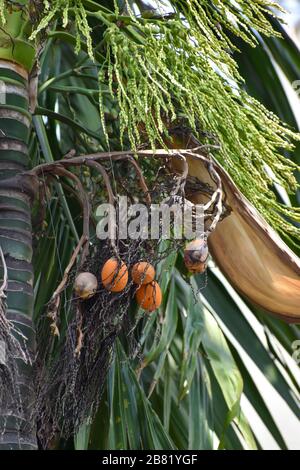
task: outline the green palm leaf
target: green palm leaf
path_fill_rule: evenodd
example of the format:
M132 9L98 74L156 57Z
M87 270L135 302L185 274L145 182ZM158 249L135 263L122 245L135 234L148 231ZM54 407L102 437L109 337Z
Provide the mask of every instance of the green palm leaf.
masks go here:
M229 173L239 188L299 255L299 173L300 151L296 117L281 78L281 71L291 84L300 78L300 51L278 19L268 14L269 1L254 2L207 0L185 2L174 0L169 1L171 13L162 17L157 9L143 1L99 1L79 0L44 2L45 10L33 26L25 1L0 3L1 39L7 27L17 46L0 47L0 78L14 90L0 109L1 128L5 138L27 144L21 169L13 166L20 163L20 152L0 147L0 181L24 172L28 155L32 166L60 161L70 150L79 155L147 146L162 147L167 140L168 124L187 126L207 144L215 135L222 148L216 158ZM163 305L151 315L143 315L133 301L128 312L128 319L138 318L132 350L127 330L118 334L108 358L109 368L103 388L98 390L99 408L88 422L78 423L79 431L67 444L56 434L48 445L57 448L126 450L135 449L167 450L242 449L267 448L266 437L256 425L257 415L278 448L287 450L293 446L294 429L287 429L274 403L284 403L288 423L299 420L300 378L292 357L295 343L300 337L299 326L286 324L268 315L239 295L211 261L206 275L189 276L180 251L173 250L157 267L157 277L163 292ZM8 295L8 311L22 312L39 325L45 323L43 339L49 364L59 358L74 317L71 300L74 271L61 297L60 336L51 336L48 306L53 293L59 284L82 232L83 215L74 181L65 176L52 176L46 191L47 174L39 179L41 200L33 202L34 226L34 289L27 304L22 293ZM44 47L39 58L38 101L34 111L17 87L25 88L26 80L2 65L3 59L31 72L31 58L41 38ZM73 166L72 171L83 183L83 187L95 206L106 198L103 181L93 169ZM5 238L5 254L31 263L32 245L18 245L14 237L4 237L2 232L8 228L0 219L0 239ZM122 176L127 191L132 175L106 161L106 168L115 190L115 177ZM15 272L13 280L31 288L31 271ZM22 117L32 118L32 129L4 115L21 110ZM151 181L158 168L150 159L140 164ZM3 441L2 446L37 447L36 439L31 436L27 443ZM19 195L14 202L14 211L23 210L30 219L30 208ZM89 244L96 245L95 218L92 213ZM265 175L266 162L276 176L281 188ZM0 189L0 213L7 211L7 202ZM167 240L157 248L162 252L171 246ZM13 22L3 4L13 7ZM10 30L14 21L23 27ZM31 328L23 324L25 337ZM5 276L1 264L0 281ZM54 385L60 389L62 380Z

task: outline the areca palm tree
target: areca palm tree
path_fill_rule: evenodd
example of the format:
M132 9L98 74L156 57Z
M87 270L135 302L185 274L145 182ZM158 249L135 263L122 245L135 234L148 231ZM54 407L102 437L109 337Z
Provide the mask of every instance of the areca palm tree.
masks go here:
M5 1L0 2L1 19L0 40L1 97L0 114L0 245L2 286L0 292L0 339L4 355L1 361L1 447L5 449L53 448L100 449L256 449L266 445L257 427L257 420L268 430L275 445L284 450L289 444L278 414L268 398L283 404L291 420L299 418L299 375L292 355L299 340L299 321L299 201L298 188L299 150L296 120L278 74L279 68L291 83L299 79L299 51L276 17L281 7L269 0L246 2L199 0L162 2L70 0L66 1ZM186 268L181 245L165 240L150 246L130 240L125 244L100 243L96 238L97 206L106 200L115 204L119 194L128 194L141 201L174 195L174 189L185 186L184 196L195 205L210 200L213 209L206 221L205 228L212 257L204 274L191 276ZM100 284L100 271L105 260L116 254L129 264L149 255L150 250L163 295L163 305L153 314L145 315L134 301L135 287L130 284L124 294L110 294ZM79 271L93 272L99 280L96 296L85 302L72 293L75 276Z

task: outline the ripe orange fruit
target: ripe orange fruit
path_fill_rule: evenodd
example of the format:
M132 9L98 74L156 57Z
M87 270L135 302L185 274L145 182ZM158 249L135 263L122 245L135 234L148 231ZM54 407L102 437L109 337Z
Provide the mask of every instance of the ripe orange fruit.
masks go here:
M188 270L194 273L200 273L204 272L206 268L206 264L208 256L208 249L206 240L202 239L196 239L189 243L186 247L184 253L184 261L186 266Z
M155 270L153 266L150 263L146 262L137 262L133 267L131 273L133 282L139 285L143 284L147 284L153 281L155 276Z
M98 284L96 276L95 277L92 273L86 272L81 272L76 278L74 284L74 290L77 296L84 300L88 299L94 296L97 290Z
M139 287L136 293L136 300L140 307L149 312L156 310L161 304L162 300L162 293L160 287L157 282L153 281L151 283L142 285Z
M125 289L128 282L128 270L126 265L122 261L120 262L115 258L110 258L104 265L101 272L101 279L103 284L106 289L112 292L120 292Z

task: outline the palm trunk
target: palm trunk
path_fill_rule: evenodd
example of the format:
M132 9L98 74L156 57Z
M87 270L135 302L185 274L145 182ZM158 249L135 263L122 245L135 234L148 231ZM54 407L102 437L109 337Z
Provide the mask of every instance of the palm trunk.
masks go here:
M25 178L21 173L29 167L28 144L31 122L28 93L28 74L31 68L34 55L34 48L22 35L29 18L24 18L24 11L9 11L7 15L6 32L1 29L0 46L0 208L0 244L8 271L8 283L6 291L5 316L11 323L26 339L20 342L24 351L28 349L29 357L33 358L35 353L35 333L32 322L33 302L32 236L31 229L31 191ZM0 403L0 449L37 449L35 427L28 421L32 415L34 400L33 366L17 358L16 363L16 375L13 387L18 396L18 407L7 401ZM0 279L3 278L3 267L0 268ZM7 38L17 38L15 42ZM20 336L14 333L19 341Z
M31 202L30 195L26 187L22 185L22 178L15 178L28 167L28 141L30 126L30 117L28 113L28 78L26 72L14 63L0 61L0 77L6 85L6 103L0 106L0 127L1 131L0 146L0 243L8 270L7 304L6 313L7 318L28 339L26 345L32 357L34 353L35 334L32 326L33 294L32 246L31 223ZM5 409L1 409L1 421L5 422L4 431L0 437L0 448L36 448L36 440L32 432L28 435L21 430L27 428L26 423L22 423L25 417L31 414L28 408L33 398L32 367L18 360L18 375L14 390L20 390L23 411Z

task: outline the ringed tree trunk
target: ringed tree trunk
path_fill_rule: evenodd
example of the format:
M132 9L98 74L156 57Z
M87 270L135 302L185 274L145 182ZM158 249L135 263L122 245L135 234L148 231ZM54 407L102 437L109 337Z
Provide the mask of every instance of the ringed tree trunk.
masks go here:
M0 29L0 190L0 246L3 252L8 276L4 314L14 327L26 338L20 342L24 351L28 351L29 357L33 357L35 352L35 334L32 322L33 302L32 236L31 227L31 194L32 190L21 174L29 167L28 145L31 123L31 116L29 110L29 75L33 66L36 53L34 44L29 42L30 26L28 9L29 1L19 1L16 6L5 12L6 22ZM37 442L35 429L29 421L34 401L33 369L31 365L18 358L16 362L16 383L12 385L18 396L19 407L5 401L0 402L0 450L9 449L37 449ZM0 261L0 287L3 281L4 267ZM13 333L16 340L20 340L20 335Z

